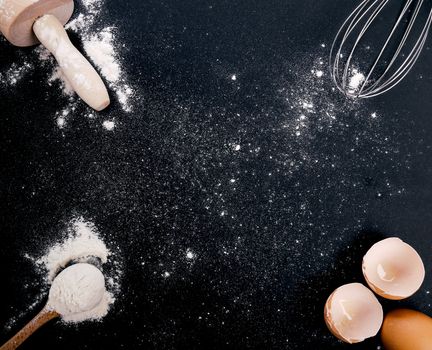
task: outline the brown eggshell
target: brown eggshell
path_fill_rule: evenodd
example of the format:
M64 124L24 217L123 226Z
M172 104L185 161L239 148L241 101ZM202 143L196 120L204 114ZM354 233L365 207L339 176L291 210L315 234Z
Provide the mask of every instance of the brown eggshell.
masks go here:
M432 350L432 318L420 312L407 309L398 309L388 313L384 320L381 332L381 337L385 350Z
M374 336L378 333L383 321L383 311L381 305L373 293L366 287L359 283L350 283L339 287L328 298L324 308L324 320L331 333L341 340L348 343L357 343Z
M412 295L419 289L423 282L425 275L425 270L424 265L420 256L413 247L396 237L391 237L378 242L371 247L363 258L362 270L365 278L370 288L376 293L385 298L395 300L404 299Z

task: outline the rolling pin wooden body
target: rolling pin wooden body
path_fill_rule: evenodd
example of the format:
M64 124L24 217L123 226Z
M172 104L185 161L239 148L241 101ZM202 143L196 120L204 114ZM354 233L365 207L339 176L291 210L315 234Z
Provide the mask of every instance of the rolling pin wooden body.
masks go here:
M9 42L16 46L25 47L37 44L38 40L33 32L33 25L38 17L48 14L52 14L59 20L62 25L66 24L72 15L74 8L74 4L73 0L0 0L0 30Z
M54 15L45 15L34 22L33 30L40 42L53 54L62 70L68 81L79 96L90 106L95 110L99 111L107 107L110 102L107 90L102 80L91 64L87 60L71 43L62 25Z
M70 18L74 8L73 0L0 0L0 30L9 42L17 46L30 46L41 42L56 58L66 78L76 92L89 106L98 111L103 109L109 105L110 101L107 90L100 76L87 60L71 43L63 27Z

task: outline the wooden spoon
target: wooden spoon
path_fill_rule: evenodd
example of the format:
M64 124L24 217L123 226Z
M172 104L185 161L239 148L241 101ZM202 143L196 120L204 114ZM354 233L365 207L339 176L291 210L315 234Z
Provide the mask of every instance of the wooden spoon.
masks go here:
M93 265L86 263L78 263L68 267L58 274L51 285L47 303L40 313L37 315L21 330L1 347L0 350L14 350L39 328L49 321L60 316L64 318L66 316L77 315L91 311L98 307L102 301L106 292L105 285L105 279L101 271Z
M32 320L28 323L15 335L3 345L0 348L0 350L13 350L17 348L31 335L42 326L51 320L56 318L60 316L57 312L49 309L45 306Z

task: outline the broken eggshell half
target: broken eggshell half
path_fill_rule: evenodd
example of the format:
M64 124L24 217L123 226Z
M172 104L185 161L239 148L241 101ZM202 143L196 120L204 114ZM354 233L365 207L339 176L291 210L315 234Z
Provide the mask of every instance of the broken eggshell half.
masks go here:
M336 289L330 296L325 304L324 313L324 318L327 326L332 333L338 338L343 341L351 344L361 342L366 339L375 336L380 330L383 320L383 310L381 305L372 291L362 284L358 283L350 283L342 286Z
M374 292L383 297L388 299L397 300L404 299L412 295L419 289L423 282L425 275L425 269L421 258L417 252L409 245L398 238L395 237L382 240L373 245L366 254L363 259L362 270L367 283Z

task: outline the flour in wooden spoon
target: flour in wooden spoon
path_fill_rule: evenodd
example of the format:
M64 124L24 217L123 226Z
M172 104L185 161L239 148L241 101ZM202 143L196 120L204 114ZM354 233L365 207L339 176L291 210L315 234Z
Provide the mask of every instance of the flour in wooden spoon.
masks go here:
M51 287L48 305L61 314L62 318L65 322L78 322L91 319L100 319L108 313L110 306L115 300L115 296L120 292L120 281L122 273L121 264L101 239L95 225L79 216L71 221L67 236L62 240L50 246L42 257L38 259L33 259L27 255L40 269L46 271L46 281ZM104 292L99 302L92 305L91 290L101 290L101 280L96 268L88 267L77 270L76 265L81 266L95 258L99 260L102 266L111 265L111 267L103 268L107 291L104 283ZM65 272L71 269L77 273L68 275L72 278L68 279L63 278ZM75 287L70 284L76 283Z
M112 301L112 296L105 288L105 279L101 271L93 265L85 263L80 263L71 266L61 272L54 280L50 289L48 301L47 305L47 309L58 312L65 322L78 322L88 320L101 318L108 313L109 305Z
M24 300L25 307L21 305L16 311L16 316L5 325L6 329L10 330L15 326L16 322L29 317L29 312L43 306L46 301L47 292L52 289L48 306L63 313L62 318L65 322L78 322L86 320L98 320L103 318L109 311L121 289L122 267L119 248L111 245L110 250L100 237L97 229L93 223L81 217L76 217L69 222L66 232L61 234L62 239L57 242L48 245L43 256L39 258L35 258L25 252L24 257L34 263L39 276L45 279L42 284L38 277L32 283L26 282L24 286L25 290L41 290L35 295L30 293ZM85 311L90 303L78 302L81 298L72 297L72 302L66 292L62 294L64 283L56 279L66 270L65 266L72 264L68 269L80 263L90 263L91 257L99 259L103 270L106 292L98 305L90 310ZM66 302L66 309L61 309L53 300L54 295L57 302ZM86 282L88 287L92 286L91 282ZM75 288L66 288L73 292Z

